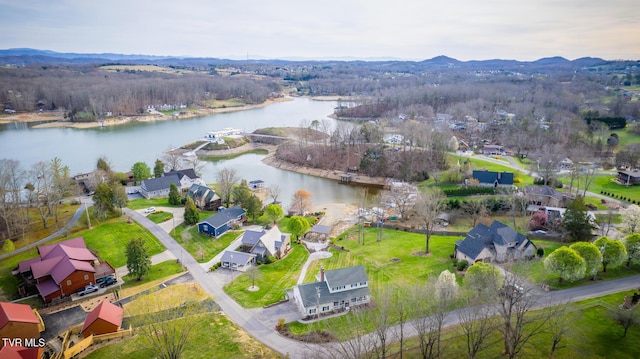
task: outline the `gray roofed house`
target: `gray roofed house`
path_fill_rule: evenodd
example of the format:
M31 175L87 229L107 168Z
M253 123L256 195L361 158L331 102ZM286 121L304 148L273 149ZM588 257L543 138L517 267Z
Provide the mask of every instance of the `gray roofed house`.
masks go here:
M261 231L247 230L243 235L241 242L243 252L252 253L256 255L258 260L265 260L267 257L272 256L280 259L287 253L290 247L290 234L281 232L277 226L275 226L267 230L265 228Z
M221 199L211 187L205 186L197 184L193 184L189 189L186 195L192 199L197 207L203 209L215 209L219 208L222 204Z
M370 302L370 290L368 286L368 278L362 266L353 266L334 270L324 271L324 268L321 269L317 282L308 283L299 285L293 288L294 299L300 311L305 318L311 317L322 314L327 314L347 309L352 306L365 304Z
M248 267L254 264L256 255L249 253L240 252L236 251L225 251L221 257L221 267L240 271L246 271Z
M568 200L568 196L564 193L560 192L553 188L548 186L528 186L524 188L524 193L529 203L534 205L541 206L566 207Z
M171 183L175 184L179 189L181 185L177 175L173 175L160 177L143 180L139 191L142 196L148 199L153 198L161 198L168 197Z
M455 242L455 257L459 260L466 260L472 264L478 261L491 262L504 262L512 260L526 259L535 255L537 247L523 235L517 232L510 227L498 221L494 221L489 227L483 224L478 225L468 232L466 239Z
M206 184L195 172L193 168L188 169L172 170L168 172L163 174L163 178L164 177L175 175L177 176L180 184L178 186L182 191L186 191L194 184L205 186Z
M510 172L497 172L482 170L473 170L472 174L472 178L478 180L480 186L492 186L496 187L507 186L513 186L514 182L514 174Z

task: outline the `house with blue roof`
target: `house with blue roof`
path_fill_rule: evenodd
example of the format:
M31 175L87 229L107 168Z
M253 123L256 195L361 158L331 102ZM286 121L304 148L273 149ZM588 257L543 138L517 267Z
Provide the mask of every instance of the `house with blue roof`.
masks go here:
M488 262L504 262L531 258L535 256L537 248L530 240L510 227L498 221L494 221L490 226L479 224L467 233L466 239L455 242L454 256L458 260L465 260L472 264L479 261Z
M514 174L510 172L498 172L483 170L473 170L472 174L472 178L478 181L480 186L484 186L486 187L490 186L497 187L509 187L513 186L514 182Z
M180 181L176 174L171 175L143 180L139 191L141 195L147 199L154 198L165 198L169 196L170 186L173 183L178 188L182 187Z
M237 206L230 208L221 208L220 212L217 213L198 223L198 230L199 232L216 238L222 235L237 225L241 225L246 219L246 211L239 206Z
M280 259L286 255L290 248L290 233L282 233L276 225L267 230L265 228L262 231L246 230L241 240L242 251L248 253L255 255L257 260L265 261L267 257L273 257Z

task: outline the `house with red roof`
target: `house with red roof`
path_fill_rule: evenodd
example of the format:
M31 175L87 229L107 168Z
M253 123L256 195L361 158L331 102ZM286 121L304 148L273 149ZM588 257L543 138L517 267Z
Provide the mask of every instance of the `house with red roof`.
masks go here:
M40 336L40 332L45 329L40 318L29 305L4 302L0 302L0 338L20 339L15 341L16 345L24 345L28 342L36 343ZM7 341L3 340L0 344L1 349L5 343L9 345ZM0 358L5 358L1 354Z
M82 336L86 338L91 335L98 335L116 332L119 330L122 323L123 313L123 308L106 301L102 301L96 308L90 312L84 322L81 332Z
M114 268L106 262L100 261L96 255L88 249L82 237L78 237L51 245L39 246L38 251L41 256L20 262L18 266L18 272L23 282L18 291L25 296L32 293L39 293L45 303L50 303L77 292L89 284L96 283L96 279L115 273Z
M5 346L0 348L0 358L5 359L38 359L42 358L43 350L45 350L41 347L35 347L13 346Z

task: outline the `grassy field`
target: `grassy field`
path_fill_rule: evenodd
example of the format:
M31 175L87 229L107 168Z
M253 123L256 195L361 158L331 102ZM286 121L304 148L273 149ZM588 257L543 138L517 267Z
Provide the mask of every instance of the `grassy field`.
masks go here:
M89 230L81 231L61 240L77 237L83 237L88 248L97 251L101 258L106 260L115 268L126 265L126 244L133 238L139 237L144 239L148 251L151 256L163 252L165 249L158 239L145 229L135 222L129 224L126 217L120 217L108 220Z
M176 208L185 206L181 205L170 205L167 198L154 198L150 199L140 198L142 199L137 199L129 201L127 207L133 210L143 209L150 207L172 207Z
M281 358L278 354L252 338L224 315L215 313L201 313L176 320L181 321L188 321L193 329L182 358ZM141 336L134 336L125 338L98 349L87 355L86 358L99 359L123 358L142 359L151 358L155 356L153 352L145 346L145 342ZM183 302L185 297L193 301L199 301L207 298L206 294L197 286L190 284L171 286L153 293L153 301L161 301L161 303L176 303ZM151 299L147 296L133 301L125 306L125 318L141 307L146 306L145 300Z
M496 160L504 162L504 166L496 163L483 160L482 158L477 156L473 157L459 156L451 156L451 163L455 163L459 162L462 163L468 159L471 163L472 170L485 170L499 172L510 172L514 173L514 179L519 178L523 181L520 183L514 183L518 187L522 187L527 186L533 184L533 177L521 171L516 170L508 166L510 165L509 161L503 158L498 159Z
M183 224L176 227L172 234L173 238L188 252L199 262L203 263L208 261L216 255L224 250L234 240L244 232L242 231L230 231L218 238L210 237L210 236L199 233L197 226L190 226L188 227Z
M173 214L169 212L165 212L160 210L155 212L148 215L147 218L153 222L157 224L165 222L173 218Z
M183 270L182 265L175 261L166 261L151 266L150 272L139 281L133 276L128 274L123 277L125 284L122 285L122 290L126 289L144 285L155 282L160 280L182 272Z
M89 230L78 231L66 237L53 240L46 244L53 244L68 239L78 237L83 237L88 248L97 251L101 258L108 261L115 268L126 265L126 245L131 238L138 237L143 238L151 256L163 252L164 248L160 242L145 229L136 223L128 224L125 217L118 218L110 219ZM14 299L17 295L17 278L11 274L11 270L17 267L18 262L39 256L38 255L37 249L33 248L25 252L5 259L0 262L0 300L7 300Z
M630 328L626 338L622 338L623 328L607 316L608 308L622 304L625 295L631 295L633 291L614 294L573 304L563 316L568 318L571 324L561 343L562 348L557 350L554 354L554 358L635 358L640 357L640 327L634 327ZM442 344L443 352L442 358L463 358L467 355L465 338L461 330L455 326L445 331ZM551 344L551 338L548 332L544 332L540 335L533 337L523 350L518 357L527 358L543 358L548 357ZM485 348L478 354L477 358L500 358L503 348L503 343L500 333L496 331L487 339ZM405 342L403 357L408 358L420 358L419 345L415 337ZM399 346L396 344L391 347L390 357L399 352ZM633 310L640 313L640 305Z
M249 291L247 288L251 286L252 282L248 275L243 274L234 279L232 283L224 287L225 292L230 295L233 299L245 308L251 308L260 307L277 302L283 299L286 291L296 285L302 266L308 257L308 252L302 245L293 243L291 251L283 259L267 265L260 265L258 268L260 272L260 278L256 278L255 285L260 289L256 291Z

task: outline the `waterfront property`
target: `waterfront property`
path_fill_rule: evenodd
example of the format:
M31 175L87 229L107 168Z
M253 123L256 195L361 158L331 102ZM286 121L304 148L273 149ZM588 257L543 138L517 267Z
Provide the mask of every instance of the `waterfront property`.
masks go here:
M38 247L39 256L19 263L17 273L21 283L18 289L21 295L39 294L46 303L50 303L60 301L90 284L95 284L97 279L115 274L115 269L107 262L101 260L87 248L83 238L79 237L50 245L46 245Z
M269 257L274 257L278 259L284 257L290 248L290 233L282 233L279 229L277 225L267 230L265 228L262 231L246 230L241 240L243 252L250 253L256 256L257 260L265 261Z
M216 238L222 235L237 225L240 226L246 219L246 211L239 206L237 206L230 208L221 208L219 212L209 217L203 221L197 224L199 232Z
M466 239L455 242L454 256L458 260L465 260L472 264L479 261L490 262L504 262L529 258L534 256L536 252L536 246L523 235L517 232L510 227L498 221L494 221L490 226L479 224L467 233Z
M241 129L230 128L226 128L218 131L210 131L205 134L205 139L211 142L215 142L219 144L224 144L224 137L241 136L243 132Z
M180 184L178 188L185 192L194 184L205 186L206 184L195 172L193 168L188 169L172 170L168 172L163 174L163 177L165 177L173 175L177 175Z
M220 196L216 194L215 190L210 187L204 185L196 184L192 184L188 191L186 195L192 199L197 207L201 209L210 210L219 208L222 204Z
M147 199L156 198L165 198L169 196L169 193L171 184L175 185L179 188L181 188L181 184L177 174L172 174L172 175L155 178L148 179L142 181L140 188L140 194Z
M365 304L370 302L370 290L368 286L368 278L363 266L354 266L326 271L322 267L316 282L299 285L293 288L293 293L294 299L298 308L304 317L311 317L322 314L328 314L332 312L344 310L354 306Z

